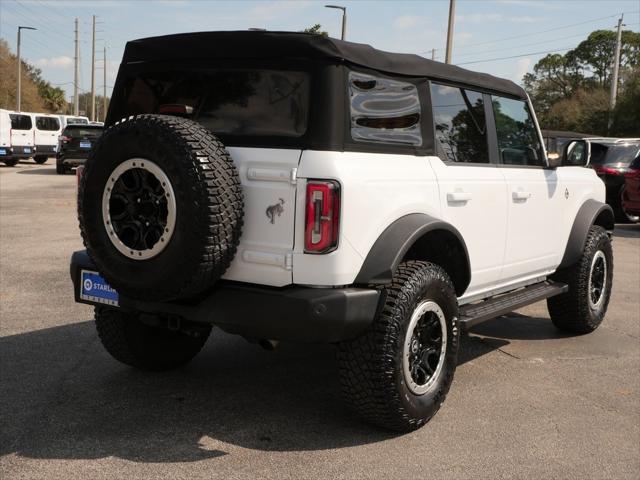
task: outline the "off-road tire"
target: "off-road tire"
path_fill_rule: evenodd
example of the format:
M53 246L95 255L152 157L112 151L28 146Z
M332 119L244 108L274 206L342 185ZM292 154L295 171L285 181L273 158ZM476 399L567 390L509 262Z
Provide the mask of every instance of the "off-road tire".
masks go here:
M98 335L107 352L115 359L125 364L142 370L165 371L181 366L189 362L202 348L210 335L211 327L204 325L195 332L186 333L182 331L151 326L141 322L136 314L128 313L114 309L97 307L95 311L95 321Z
M79 190L79 218L81 233L89 254L97 269L120 294L143 300L160 301L192 297L210 288L223 275L235 255L240 238L243 219L243 196L238 172L223 144L209 131L199 124L188 119L162 115L141 115L125 119L107 129L96 143L86 163ZM156 164L167 176L173 188L176 205L175 229L163 250L156 256L143 260L129 258L120 252L111 241L104 223L102 209L103 192L110 175L121 163L134 158L147 159Z
M35 163L39 164L43 164L48 160L48 156L44 155L38 155L34 157L34 159Z
M447 273L440 267L431 263L419 261L409 261L400 264L393 278L392 284L383 290L384 304L369 329L361 336L353 340L340 343L337 349L340 378L344 400L354 411L366 420L381 427L402 432L415 430L430 420L440 408L451 385L457 363L459 340L459 329L457 324L458 306L454 287ZM448 341L442 369L432 388L422 395L416 395L409 388L404 377L402 359L405 336L414 309L423 300L433 300L445 314Z
M584 334L592 332L600 325L604 318L610 298L613 276L613 256L611 242L606 230L600 226L594 225L589 230L581 258L573 265L554 274L552 279L569 285L568 292L547 299L548 310L552 321L557 328L563 331L579 334ZM591 307L589 299L589 279L593 260L598 251L602 252L606 260L606 280L602 304L595 309Z
M5 158L7 159L3 159L3 161L8 167L12 167L16 166L19 162L19 159L15 158Z
M62 162L63 162L63 158L56 158L56 173L60 175L62 175L66 174L69 170L69 168L65 166Z

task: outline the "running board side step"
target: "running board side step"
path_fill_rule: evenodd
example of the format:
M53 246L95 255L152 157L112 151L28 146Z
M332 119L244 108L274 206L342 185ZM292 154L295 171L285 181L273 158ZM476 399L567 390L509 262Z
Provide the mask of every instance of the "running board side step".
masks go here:
M459 314L459 323L462 330L467 330L476 325L483 322L544 299L567 292L568 290L568 285L548 280L507 293L489 299L478 303L473 303L461 306Z

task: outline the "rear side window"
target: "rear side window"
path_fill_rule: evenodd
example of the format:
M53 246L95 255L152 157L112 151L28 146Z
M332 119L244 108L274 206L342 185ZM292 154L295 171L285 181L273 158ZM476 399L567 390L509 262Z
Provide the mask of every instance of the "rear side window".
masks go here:
M193 109L192 118L214 133L243 136L267 136L300 137L307 131L310 85L309 76L306 72L263 70L216 70L207 72L149 72L135 78L128 90L124 116L146 113L156 113L162 105L182 105Z
M49 131L56 131L60 128L60 124L58 119L53 117L45 117L38 116L36 119L36 127L38 130Z
M89 123L87 119L74 117L69 117L71 118L67 118L67 124L69 125L73 124L74 125L88 125Z
M538 133L527 103L523 101L496 96L492 96L492 102L496 125L497 140L500 162L507 165L517 165L544 166L543 150Z
M32 121L30 116L28 115L14 114L10 114L11 124L11 128L15 130L30 130L32 127Z
M422 146L421 119L421 106L417 88L414 84L398 80L379 77L352 71L349 76L350 118L351 136L353 140L361 142L369 142L413 146Z
M484 111L483 94L472 90L440 84L431 82L431 97L434 119L436 140L439 144L440 153L444 161L470 163L489 163L486 121Z

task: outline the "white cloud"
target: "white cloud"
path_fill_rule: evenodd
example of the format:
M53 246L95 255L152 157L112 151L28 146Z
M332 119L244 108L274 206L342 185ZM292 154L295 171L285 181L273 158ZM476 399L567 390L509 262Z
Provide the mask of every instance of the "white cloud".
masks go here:
M425 19L421 16L409 15L402 15L394 19L392 23L393 28L399 30L405 30L414 28L424 23Z
M73 64L73 58L66 56L57 56L59 57L44 58L38 59L33 62L37 67L43 68L66 69L72 68Z
M532 63L532 59L527 57L520 59L516 62L516 68L515 81L521 82L524 75L528 72L530 67Z
M479 24L498 22L522 24L537 23L545 20L544 18L525 15L520 16L516 15L511 15L509 16L498 13L473 13L471 14L464 14L457 16L457 20L462 23Z
M273 1L266 1L260 2L248 11L249 16L256 20L272 20L278 17L296 12L307 8L311 5L311 1L303 0L296 1L288 0L275 0Z
M488 22L495 22L503 20L504 16L498 13L474 13L470 14L462 14L457 16L456 20L462 23L467 23L476 24Z

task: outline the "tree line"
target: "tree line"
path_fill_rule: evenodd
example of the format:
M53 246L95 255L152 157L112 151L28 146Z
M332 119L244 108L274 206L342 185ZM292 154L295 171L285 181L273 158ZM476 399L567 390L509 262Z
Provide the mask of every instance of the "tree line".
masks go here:
M565 130L600 135L640 137L640 33L629 31L622 31L619 83L616 106L613 112L609 111L612 68L616 44L616 32L605 30L596 30L576 47L565 54L549 54L536 63L532 73L527 73L523 78L523 83L533 102L542 129ZM608 130L608 124L611 117L612 127Z
M41 70L21 59L21 107L22 111L67 114L73 114L73 104L67 101L64 90L43 79ZM11 110L15 109L17 88L17 56L11 53L8 44L5 39L0 39L0 90L0 108ZM79 109L81 113L86 114L90 113L90 106L91 96L89 92L79 93ZM103 110L103 97L96 94L96 118L100 120L104 119ZM107 109L109 100L107 96Z

